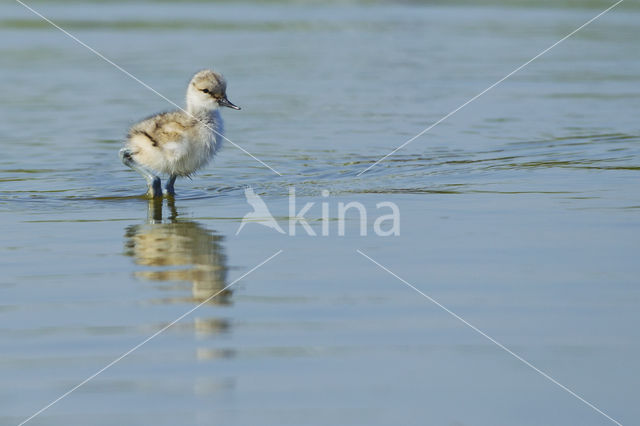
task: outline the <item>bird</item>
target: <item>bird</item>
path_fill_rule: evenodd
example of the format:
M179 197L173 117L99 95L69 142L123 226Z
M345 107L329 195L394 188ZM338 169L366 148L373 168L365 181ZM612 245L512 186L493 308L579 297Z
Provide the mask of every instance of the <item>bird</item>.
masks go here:
M148 183L147 197L152 198L175 195L174 183L178 177L190 177L193 173L207 164L219 150L222 143L224 128L219 107L226 107L237 110L242 109L228 100L226 92L227 84L222 74L209 69L204 69L196 73L189 82L186 94L186 108L154 115L139 122L130 128L124 146L119 152L120 159L127 166L141 174ZM169 175L163 191L159 175Z

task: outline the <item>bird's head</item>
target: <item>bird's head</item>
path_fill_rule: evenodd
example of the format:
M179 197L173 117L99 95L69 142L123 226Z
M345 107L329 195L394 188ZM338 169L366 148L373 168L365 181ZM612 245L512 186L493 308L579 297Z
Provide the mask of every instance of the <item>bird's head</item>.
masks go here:
M208 69L199 72L194 75L189 84L187 92L187 104L189 111L193 112L203 110L214 110L221 106L228 107L233 109L240 110L240 108L229 101L226 94L226 81L221 74Z

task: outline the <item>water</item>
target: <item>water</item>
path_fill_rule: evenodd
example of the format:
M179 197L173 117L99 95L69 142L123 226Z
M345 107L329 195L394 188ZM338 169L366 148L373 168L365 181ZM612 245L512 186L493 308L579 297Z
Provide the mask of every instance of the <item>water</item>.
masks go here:
M612 424L609 420L553 384L356 252L360 250L625 425L640 416L635 396L640 379L637 363L640 294L638 289L640 130L640 62L637 55L639 8L631 1L617 8L365 174L357 176L366 167L604 9L608 3L590 3L593 8L352 4L228 3L34 3L35 8L180 105L189 76L200 68L214 66L229 78L229 98L244 110L223 112L229 137L280 172L280 177L228 144L212 165L190 180L178 180L176 202L150 203L138 196L145 191L143 179L120 164L116 155L129 124L171 106L17 4L9 2L0 6L1 108L0 210L3 272L0 282L0 424L17 424L137 344L208 298L278 251L282 253L29 422L34 425L387 424L491 425L498 424ZM306 202L316 202L307 216L318 234L321 230L321 201L330 207L329 237L308 237L300 226L294 238L251 223L235 236L242 217L250 210L242 189L252 185L286 229L289 186L295 185L298 211ZM371 232L378 202L395 201L401 212L401 236L381 238ZM358 236L359 222L350 215L344 237L337 235L337 202L361 201L369 211L368 237Z

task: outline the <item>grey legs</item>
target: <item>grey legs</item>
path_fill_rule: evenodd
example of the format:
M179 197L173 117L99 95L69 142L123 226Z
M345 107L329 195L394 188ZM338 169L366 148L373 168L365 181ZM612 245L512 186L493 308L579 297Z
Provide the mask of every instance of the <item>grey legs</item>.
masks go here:
M148 186L147 196L153 198L158 197L162 197L161 179L151 171L138 163L133 159L130 151L123 147L119 152L121 160L124 164L141 174L147 182ZM175 177L171 183L171 188L173 191L173 183Z
M175 175L171 175L167 181L165 185L165 195L169 196L173 196L175 195L174 186L177 176Z

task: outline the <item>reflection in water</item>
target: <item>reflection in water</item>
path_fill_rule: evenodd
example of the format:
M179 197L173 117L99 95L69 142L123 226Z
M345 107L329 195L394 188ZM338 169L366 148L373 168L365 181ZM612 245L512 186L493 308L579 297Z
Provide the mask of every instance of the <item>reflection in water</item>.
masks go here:
M138 265L154 267L155 269L135 272L136 277L153 281L175 281L190 282L192 297L172 298L162 299L168 303L191 301L199 303L219 292L224 288L227 274L226 258L222 244L223 237L212 233L197 222L177 220L178 214L173 200L167 200L169 212L168 220L163 221L163 199L149 201L148 220L146 224L129 226L126 230L125 237L126 254L133 257ZM206 303L222 305L230 303L231 290L225 290ZM201 324L199 328L211 328L221 331L227 326L221 322Z

